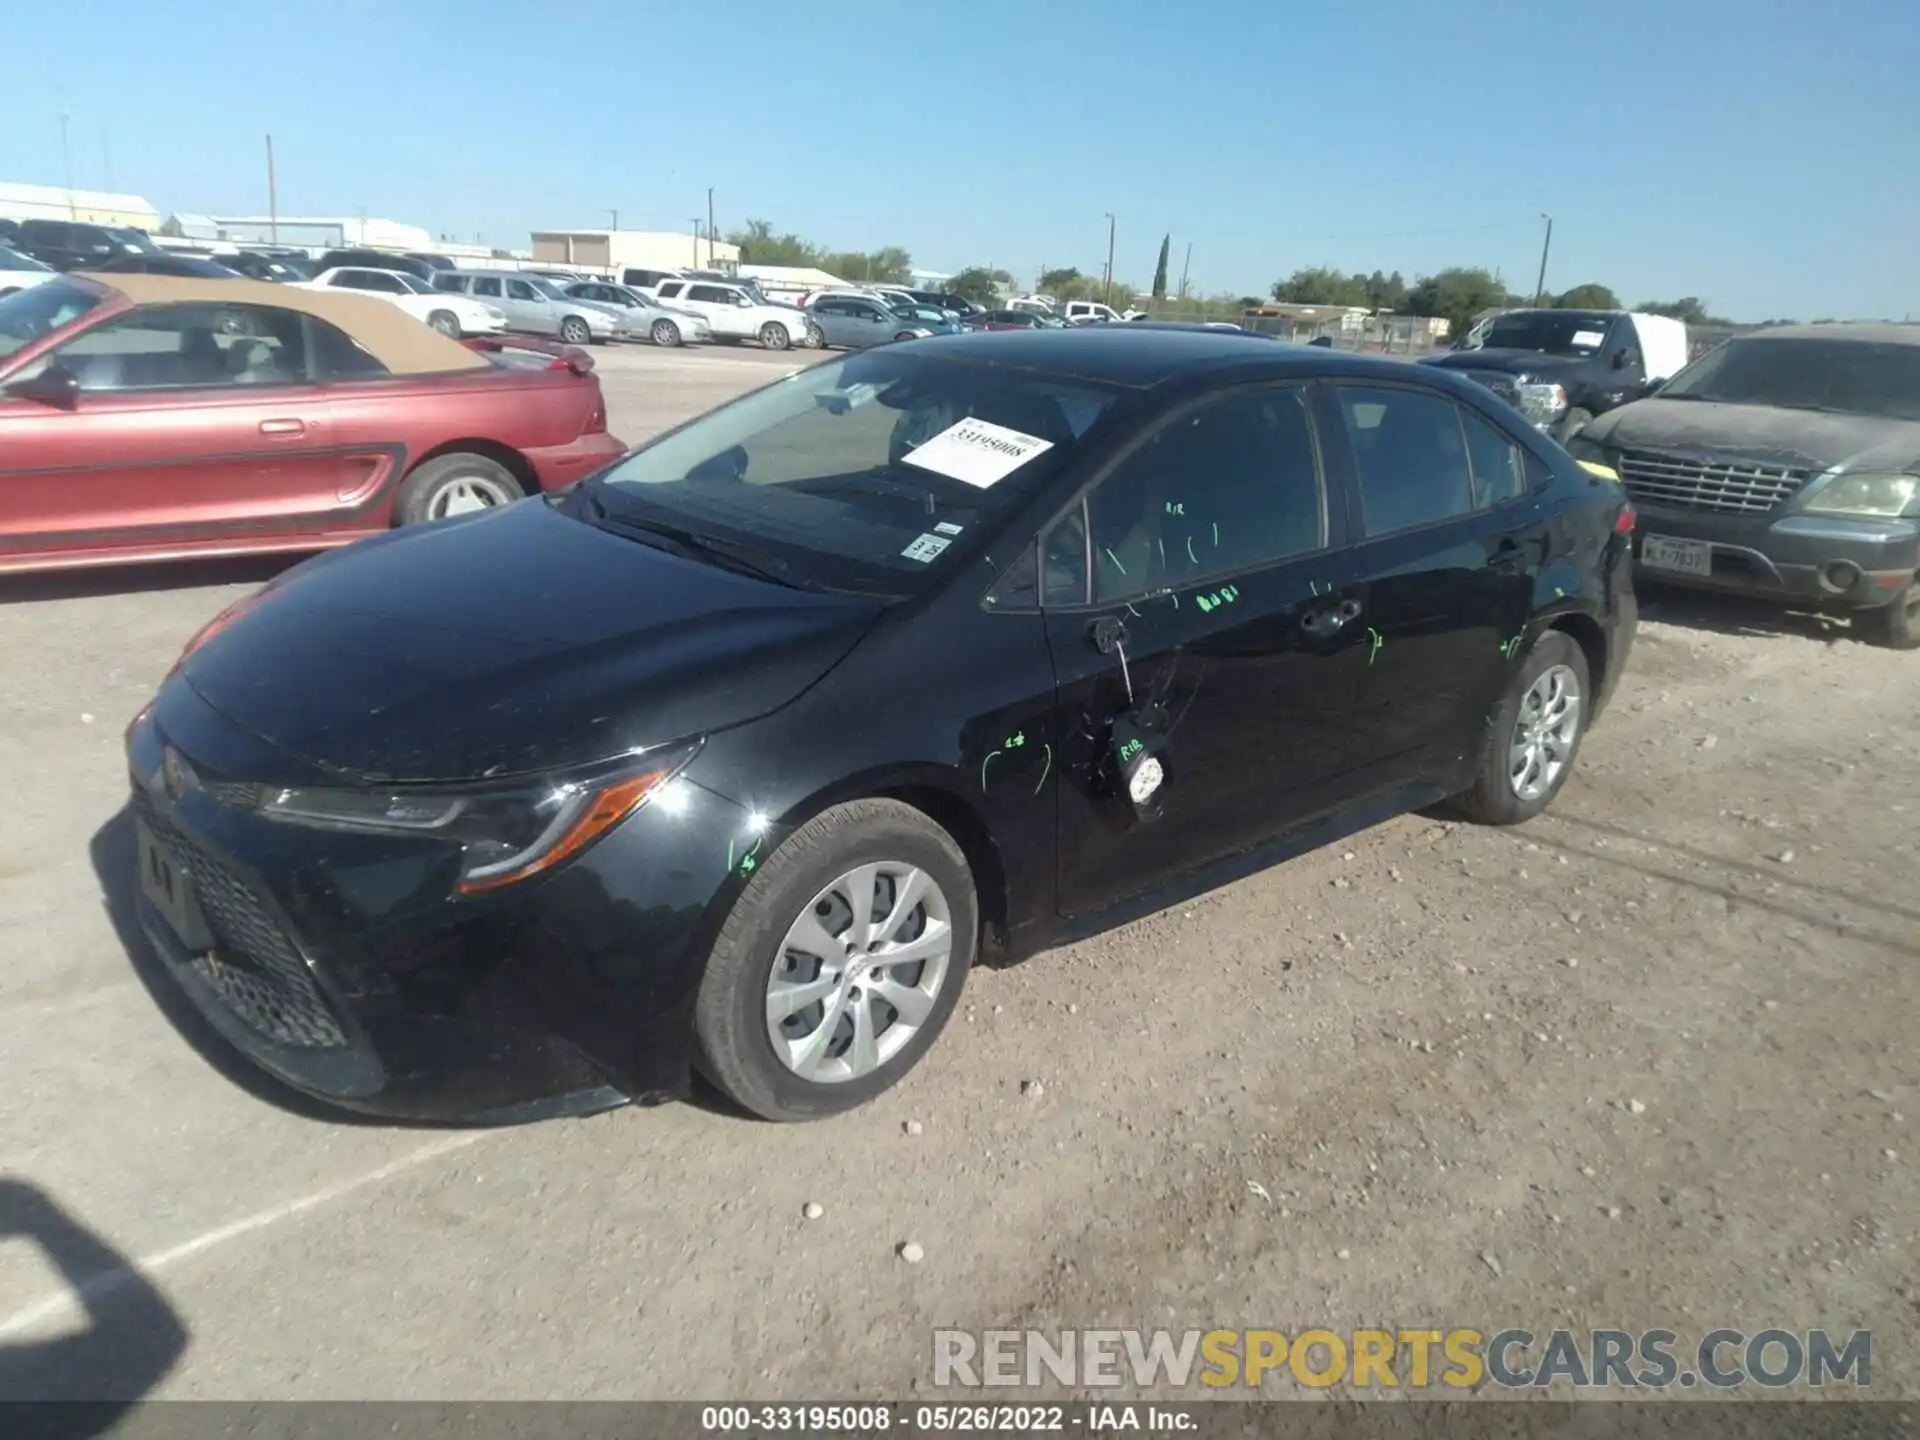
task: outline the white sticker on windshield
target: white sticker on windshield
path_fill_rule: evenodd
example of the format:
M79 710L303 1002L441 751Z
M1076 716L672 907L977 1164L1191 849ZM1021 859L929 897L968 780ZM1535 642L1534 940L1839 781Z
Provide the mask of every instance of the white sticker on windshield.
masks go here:
M903 457L903 462L982 488L991 487L1036 456L1053 447L1052 442L975 418L966 418L929 439Z
M1575 333L1572 337L1571 344L1577 347L1599 347L1604 341L1604 332L1582 330Z
M957 536L963 532L963 526L950 522L937 522L934 530L942 535Z
M928 563L935 559L953 542L949 539L935 534L923 533L901 552L902 557L922 563Z

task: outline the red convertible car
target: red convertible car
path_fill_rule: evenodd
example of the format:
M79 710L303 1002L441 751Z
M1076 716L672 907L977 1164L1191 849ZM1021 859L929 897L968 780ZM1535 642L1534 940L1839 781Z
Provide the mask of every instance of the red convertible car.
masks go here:
M440 518L570 484L625 453L607 430L604 398L590 359L582 352L526 341L459 344L382 300L237 279L67 275L0 300L0 572L328 548L403 524Z

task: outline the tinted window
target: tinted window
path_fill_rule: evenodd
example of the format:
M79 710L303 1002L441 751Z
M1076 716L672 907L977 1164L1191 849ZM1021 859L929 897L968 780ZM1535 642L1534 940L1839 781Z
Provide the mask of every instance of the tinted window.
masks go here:
M1319 549L1325 544L1325 510L1316 442L1303 394L1295 387L1241 393L1215 400L1168 423L1129 455L1089 496L1095 602L1168 589Z
M389 373L385 366L346 334L330 324L310 316L307 323L307 332L311 339L313 378L323 381L338 381L381 377Z
M1112 403L1112 391L998 367L918 359L905 348L873 351L817 365L719 408L635 451L589 487L605 503L611 520L653 518L775 555L801 572L836 587L899 593L946 564L979 533L1070 463L1080 437ZM966 419L984 420L1043 446L967 431L949 435Z
M433 283L434 288L440 291L457 293L466 290L466 277L446 272L436 274Z
M696 301L724 304L734 304L737 298L734 293L715 286L694 286L688 291L689 298Z
M1493 424L1462 406L1459 411L1471 470L1476 503L1483 507L1514 499L1526 493L1528 486L1527 453Z
M670 281L664 281L656 288L656 294L663 298L674 298L679 296L683 288L682 282Z
M1043 539L1043 581L1044 603L1056 606L1082 604L1087 600L1087 566L1085 505L1083 501L1054 525Z
M1352 446L1359 480L1366 533L1373 537L1469 514L1474 506L1473 487L1457 407L1445 397L1416 389L1339 387L1335 390Z
M510 279L507 283L507 294L509 298L528 301L546 298L529 282Z
M62 280L56 280L32 286L0 299L0 360L9 357L29 343L78 318L100 304L100 294Z
M1920 420L1920 345L1819 338L1791 339L1733 338L1685 368L1660 390L1661 399L1693 399L1865 415L1912 421Z
M295 312L245 305L190 304L140 309L92 328L56 350L57 361L75 374L83 391L98 393L294 383L306 379L302 317Z
M502 293L501 281L497 278L487 277L477 277L472 281L470 293L476 296L499 298Z
M1595 355L1602 348L1614 317L1603 313L1539 310L1512 312L1494 320L1483 341L1485 348L1509 348L1578 357Z

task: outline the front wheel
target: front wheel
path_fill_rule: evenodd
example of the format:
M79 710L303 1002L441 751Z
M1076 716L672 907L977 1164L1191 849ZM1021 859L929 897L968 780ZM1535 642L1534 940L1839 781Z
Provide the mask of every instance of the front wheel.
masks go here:
M953 1011L976 949L979 904L966 858L952 838L923 812L893 799L863 799L835 806L806 823L755 868L750 851L738 864L751 876L716 939L697 996L695 1023L701 1069L741 1106L768 1120L795 1121L822 1117L861 1105L896 1084L930 1048Z
M461 333L460 323L456 315L451 312L443 310L435 310L428 317L428 323L431 328L449 338L458 339Z
M763 346L768 350L779 351L787 350L791 344L791 335L783 324L776 322L769 322L760 329L759 338Z
M1561 631L1547 631L1533 644L1495 714L1474 786L1452 800L1455 808L1477 823L1512 826L1533 819L1547 808L1572 771L1590 711L1591 678L1585 653L1571 637Z
M1920 650L1920 579L1910 584L1891 605L1854 613L1853 624L1870 643L1895 650Z
M653 323L650 333L654 344L664 347L677 347L683 342L678 327L670 320L663 319Z
M562 321L559 332L560 339L571 345L585 345L591 342L591 329L585 320L570 316Z

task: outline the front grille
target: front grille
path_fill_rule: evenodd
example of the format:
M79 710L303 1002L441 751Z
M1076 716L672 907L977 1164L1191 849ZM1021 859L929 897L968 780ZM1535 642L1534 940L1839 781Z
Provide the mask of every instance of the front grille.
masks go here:
M210 850L158 812L143 788L135 784L135 807L156 837L190 877L193 893L217 942L214 953L192 957L191 968L248 1027L278 1045L304 1049L346 1048L349 1040L298 951L252 886Z
M1633 501L1671 509L1742 514L1764 514L1796 494L1811 476L1807 470L1725 461L1715 461L1628 451L1620 454L1618 467L1626 490Z
M1468 378L1488 389L1505 402L1517 407L1519 402L1517 381L1513 375L1506 372L1474 369L1465 372Z

